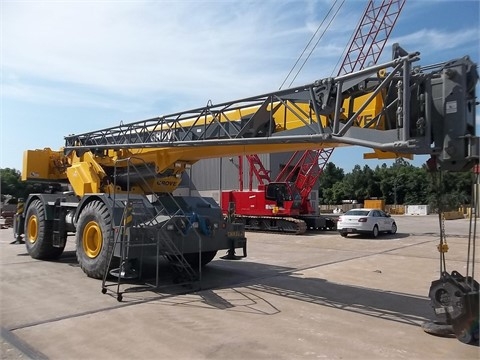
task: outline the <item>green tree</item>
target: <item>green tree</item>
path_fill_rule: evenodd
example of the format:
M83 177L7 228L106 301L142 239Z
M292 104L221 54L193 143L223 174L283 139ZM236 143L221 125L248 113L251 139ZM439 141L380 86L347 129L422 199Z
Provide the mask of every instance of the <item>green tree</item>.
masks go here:
M376 196L378 192L378 185L376 185L376 179L373 172L368 165L365 165L363 169L357 164L353 169L351 173L346 174L344 179L345 185L345 190L348 200L356 200L362 203L365 199Z
M448 211L457 210L461 205L469 204L472 200L472 185L473 177L471 172L463 172L459 173L445 172L441 173L436 172L432 173L429 173L430 182L429 183L427 201L433 211L443 210L444 211Z
M405 187L406 191L404 196L403 203L407 205L418 204L426 204L428 198L429 178L425 168L420 167L420 168L412 166L409 170L408 176L408 180Z
M336 165L330 162L325 166L321 175L319 179L319 186L318 190L319 198L320 203L325 204L335 204L334 199L334 193L331 189L333 188L336 183L341 183L344 177L344 170L340 168L336 167Z
M2 196L2 202L5 195L9 195L17 199L20 198L26 198L31 193L43 193L49 189L49 184L43 183L25 182L21 181L21 174L18 170L11 168L4 168L0 170L0 192Z
M1 180L0 186L2 197L2 201L4 200L3 197L6 195L10 195L16 198L21 197L23 194L24 187L21 181L21 175L19 171L14 169L9 168L0 169L0 182Z
M325 189L324 190L324 199L323 204L333 205L336 204L340 204L343 200L347 198L346 185L344 181L341 181L334 183L332 187Z
M361 202L369 198L379 198L385 200L386 204L428 204L434 212L440 207L440 201L442 201L442 209L446 211L457 209L460 205L470 204L472 197L472 172L449 173L451 172L435 173L428 172L427 166L415 167L403 159L397 159L391 167L384 164L377 166L373 171L367 164L362 168L357 164L350 173L344 174L343 170L331 163L327 164L325 172L320 179L320 204L338 204L347 199ZM433 180L441 176L441 182L440 186Z

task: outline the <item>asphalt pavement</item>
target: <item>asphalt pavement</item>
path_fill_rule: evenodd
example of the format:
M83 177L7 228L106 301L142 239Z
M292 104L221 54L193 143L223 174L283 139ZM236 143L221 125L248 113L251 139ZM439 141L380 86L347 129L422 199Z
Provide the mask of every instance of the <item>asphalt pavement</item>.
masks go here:
M421 324L435 318L427 295L431 281L439 278L439 221L435 215L427 216L397 216L398 234L384 235L376 239L357 235L344 238L334 231L318 232L297 236L291 235L248 233L248 258L236 261L223 260L220 253L203 271L201 282L190 287L173 283L166 263L161 263L159 284L122 284L123 302L116 301L116 282L109 283L107 294L101 294L102 282L86 277L77 263L74 251L74 238L70 237L65 252L58 261L38 261L29 257L24 245L12 245L12 229L0 230L0 319L2 328L1 359L333 359L479 359L479 347L464 344L451 336L443 337L430 335L422 331ZM467 219L445 221L448 246L447 269L465 273L470 226ZM480 255L480 248L477 244L475 253Z

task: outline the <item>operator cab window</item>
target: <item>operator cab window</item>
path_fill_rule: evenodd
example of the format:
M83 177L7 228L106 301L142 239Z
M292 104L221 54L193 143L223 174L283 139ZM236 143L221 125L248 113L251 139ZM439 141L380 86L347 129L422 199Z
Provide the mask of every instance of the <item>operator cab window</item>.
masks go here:
M290 200L290 196L288 192L285 184L275 183L271 183L267 185L267 190L265 194L266 199L276 201L278 207L279 206L283 206L285 200Z

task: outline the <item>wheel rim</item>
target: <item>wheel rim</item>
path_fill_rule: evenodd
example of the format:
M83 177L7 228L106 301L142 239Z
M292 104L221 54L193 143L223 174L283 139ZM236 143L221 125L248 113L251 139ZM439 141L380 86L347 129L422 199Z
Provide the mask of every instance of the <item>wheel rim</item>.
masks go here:
M103 242L103 238L102 233L100 227L97 222L91 220L85 227L83 234L82 245L83 243L83 249L87 257L91 258L95 258L100 253L102 246Z
M37 241L38 235L38 221L37 216L33 215L29 218L28 223L28 231L27 235L28 241L32 244L33 244Z
M378 236L378 231L379 233L378 229L379 228L375 226L373 230L373 235L374 237Z

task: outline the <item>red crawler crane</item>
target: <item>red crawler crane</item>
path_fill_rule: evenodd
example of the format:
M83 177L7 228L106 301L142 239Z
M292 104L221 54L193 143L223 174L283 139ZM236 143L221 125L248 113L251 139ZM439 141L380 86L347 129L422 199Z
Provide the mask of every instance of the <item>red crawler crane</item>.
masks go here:
M250 155L246 156L249 166L249 190L243 190L243 158L239 156L239 190L223 191L221 201L223 212L227 212L232 203L235 205L235 212L237 217L243 218L248 230L265 231L278 231L299 234L303 233L309 228L318 229L333 228L335 224L335 217L317 214L310 201L311 192L318 180L334 149L330 148L323 148L318 150L308 150L304 152L295 152L288 161L275 179L270 179L270 171L266 169L257 155ZM341 75L360 70L369 65L375 64L379 58L406 0L384 0L380 3L370 0L356 29L338 72ZM257 190L253 190L253 175L259 183Z

